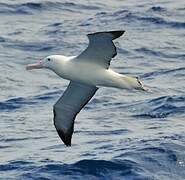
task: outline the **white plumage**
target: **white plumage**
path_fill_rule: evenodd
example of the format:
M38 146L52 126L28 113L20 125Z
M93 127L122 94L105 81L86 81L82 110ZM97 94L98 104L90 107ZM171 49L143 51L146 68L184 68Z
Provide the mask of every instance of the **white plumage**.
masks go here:
M87 35L89 39L89 44L87 48L78 56L74 56L68 57L60 55L52 55L45 58L37 64L33 64L27 65L27 70L33 69L44 68L48 68L52 70L62 78L70 80L70 82L65 92L64 93L54 106L53 110L54 112L54 124L58 133L60 137L67 146L70 146L74 127L74 121L76 116L80 111L88 102L96 92L100 86L110 87L114 87L119 88L144 90L142 85L138 78L132 77L127 76L116 72L109 68L111 59L117 55L116 48L112 40L113 40L121 36L125 31L111 31L109 32L99 32Z

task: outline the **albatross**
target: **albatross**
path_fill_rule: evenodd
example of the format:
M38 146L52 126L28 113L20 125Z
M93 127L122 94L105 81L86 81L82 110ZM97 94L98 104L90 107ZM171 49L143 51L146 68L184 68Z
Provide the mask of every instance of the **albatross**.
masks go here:
M68 86L64 93L54 105L53 107L54 119L54 125L57 131L59 136L62 140L66 146L71 146L71 142L72 136L74 129L74 121L77 115L81 110L89 101L100 87L112 87L131 90L132 89L145 90L142 83L137 77L133 77L118 73L109 68L111 60L117 55L116 47L112 41L118 38L123 35L125 31L121 30L122 31L116 31L100 32L92 33L87 35L89 42L88 46L80 55L76 56L51 55L44 58L37 63L27 65L26 70L45 68L49 69L53 71L61 77L70 81Z

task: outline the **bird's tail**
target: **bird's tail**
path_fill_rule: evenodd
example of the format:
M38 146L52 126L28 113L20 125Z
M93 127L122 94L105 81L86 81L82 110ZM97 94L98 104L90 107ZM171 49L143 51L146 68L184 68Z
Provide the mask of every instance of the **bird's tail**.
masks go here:
M136 78L138 85L139 83L138 89L141 90L146 91L150 91L150 89L146 86L144 86L140 79L137 77ZM137 88L136 87L136 89L137 89Z

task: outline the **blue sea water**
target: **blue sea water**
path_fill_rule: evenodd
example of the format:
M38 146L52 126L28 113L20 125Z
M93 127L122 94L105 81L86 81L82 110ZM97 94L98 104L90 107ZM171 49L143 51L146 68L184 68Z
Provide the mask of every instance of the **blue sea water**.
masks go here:
M0 145L0 180L15 179L50 179L54 180L67 179L95 179L151 180L185 180L185 18L185 1L161 0L152 1L142 0L126 0L88 1L82 0L66 1L52 0L21 0L17 1L9 0L0 0L0 7ZM88 45L86 34L98 31L121 30L126 30L124 36L115 41L119 53L110 65L115 71L125 74L139 76L146 85L150 87L151 92L141 92L121 90L110 88L100 88L94 97L79 114L75 122L75 129L71 147L65 147L58 136L53 124L52 106L64 91L68 83L51 72L46 70L41 70L29 72L25 70L25 65L52 54L77 55Z

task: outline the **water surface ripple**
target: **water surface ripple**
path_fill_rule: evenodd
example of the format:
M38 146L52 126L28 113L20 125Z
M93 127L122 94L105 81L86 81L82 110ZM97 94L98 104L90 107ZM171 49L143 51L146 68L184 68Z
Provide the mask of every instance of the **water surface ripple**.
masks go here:
M21 0L17 1L3 0L0 3L0 25L1 29L0 34L0 114L1 118L0 125L0 179L4 180L11 179L81 179L123 179L127 180L144 179L152 179L156 180L169 179L182 180L185 176L185 127L184 123L185 117L185 97L184 93L185 85L185 49L184 33L185 25L185 1L148 1L144 0L132 1L128 0L90 1L79 0L71 1L45 0L33 1ZM59 78L52 72L45 70L28 72L24 70L26 64L35 62L41 58L51 54L77 55L87 46L88 41L85 35L92 32L119 29L127 30L123 37L119 38L115 43L118 48L118 56L111 62L111 67L118 72L140 77L143 82L150 88L150 92L141 92L121 90L110 88L100 88L94 98L86 106L77 117L75 124L75 130L72 141L72 147L66 148L59 138L53 124L52 106L64 91L67 86L68 82Z

